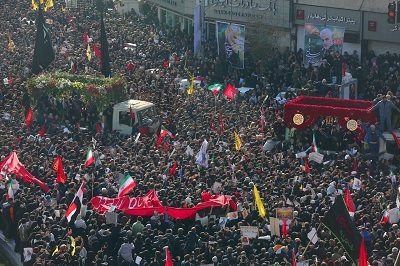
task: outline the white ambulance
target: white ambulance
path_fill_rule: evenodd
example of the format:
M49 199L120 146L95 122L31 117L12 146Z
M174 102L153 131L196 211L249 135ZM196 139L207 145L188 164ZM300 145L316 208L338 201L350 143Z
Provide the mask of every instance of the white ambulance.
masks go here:
M156 108L154 104L150 102L138 100L128 100L114 105L113 110L113 114L112 129L123 134L130 135L132 132L132 127L135 126L139 128L141 134L145 134L152 133L156 132L160 124L159 120L155 119L157 115ZM134 119L131 118L130 113L130 107L134 115Z

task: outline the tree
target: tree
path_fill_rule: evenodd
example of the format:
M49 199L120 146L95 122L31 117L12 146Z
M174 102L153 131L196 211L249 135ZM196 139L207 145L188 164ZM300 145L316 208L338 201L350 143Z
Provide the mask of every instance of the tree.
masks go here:
M269 23L262 22L259 20L250 20L246 25L246 44L248 48L247 50L253 58L255 62L260 61L268 61L266 60L276 55L275 49L278 49L278 51L283 51L285 47L290 46L290 36L288 40L288 32L279 28L275 26L267 25Z

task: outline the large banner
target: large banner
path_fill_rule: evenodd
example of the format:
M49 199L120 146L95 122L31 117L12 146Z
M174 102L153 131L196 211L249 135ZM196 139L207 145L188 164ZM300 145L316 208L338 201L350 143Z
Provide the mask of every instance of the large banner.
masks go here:
M217 28L216 26L217 36L218 52L219 56L229 62L232 67L244 69L244 54L245 32L245 26L243 25L236 24L217 21Z
M326 52L336 51L342 54L343 41L344 37L345 28L342 27L332 26L316 25L312 23L305 23L305 30L304 34L305 38L304 49L305 50L304 57L304 61L307 66L310 63L314 65L320 64Z
M155 191L152 190L142 197L132 197L126 196L118 198L111 198L99 196L93 197L91 201L94 210L101 213L109 212L110 210L114 209L129 215L140 216L152 216L155 211L161 214L164 214L168 212L168 215L175 218L186 219L194 219L196 214L198 211L212 207L230 206L232 210L237 211L237 206L230 196L221 195L212 197L206 201L202 202L191 208L175 208L162 205L157 196Z

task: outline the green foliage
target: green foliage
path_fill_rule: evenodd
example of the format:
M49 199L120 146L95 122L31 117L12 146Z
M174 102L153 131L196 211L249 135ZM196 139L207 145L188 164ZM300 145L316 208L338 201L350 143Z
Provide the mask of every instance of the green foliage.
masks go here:
M108 78L84 75L76 75L60 72L48 73L36 76L28 80L27 85L27 90L32 101L36 104L40 98L52 96L60 101L65 97L72 97L76 95L81 96L82 101L95 103L99 111L103 111L108 107L111 102L117 103L123 101L125 97L125 89L126 83L122 78L118 77Z

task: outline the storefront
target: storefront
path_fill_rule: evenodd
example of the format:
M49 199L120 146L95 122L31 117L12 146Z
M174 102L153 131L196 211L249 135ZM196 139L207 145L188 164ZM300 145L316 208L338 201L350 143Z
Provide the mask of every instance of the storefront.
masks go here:
M290 46L290 30L292 26L291 19L291 0L251 0L247 1L233 0L204 0L205 7L202 13L205 21L205 29L207 38L215 38L215 27L216 21L221 21L245 25L252 23L258 23L264 25L270 25L276 27L277 36L283 36L281 42L285 42L286 46ZM197 5L202 2L199 0L149 0L158 6L160 23L173 27L179 26L182 30L189 31L193 31L193 22L194 10ZM194 32L188 32L190 35Z
M382 54L387 52L400 54L400 24L387 24L387 14L368 12L364 12L364 18L363 39L365 40L368 51L373 50L377 55Z
M256 25L260 27L272 26L276 42L280 48L289 47L291 46L291 38L290 31L292 27L291 15L291 0L251 0L247 1L235 0L205 0L202 15L204 16L205 26L204 33L207 39L211 40L215 39L216 31L216 22L219 21L223 22L244 25L247 29L247 27ZM186 5L185 8L187 16L192 15L196 6L202 2L199 0L185 0Z
M304 51L305 41L305 23L312 23L316 25L331 26L333 27L344 28L344 35L342 47L342 53L347 52L351 55L355 49L361 55L361 37L362 23L361 12L359 11L321 7L305 5L294 5L294 21L297 39L297 49L302 48Z
M158 8L158 17L161 25L165 25L171 28L178 28L183 31L189 34L194 34L192 33L193 21L193 10L187 14L187 9L185 8L187 4L191 4L191 1L175 0L152 0L148 2L156 4Z

